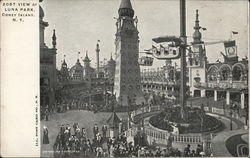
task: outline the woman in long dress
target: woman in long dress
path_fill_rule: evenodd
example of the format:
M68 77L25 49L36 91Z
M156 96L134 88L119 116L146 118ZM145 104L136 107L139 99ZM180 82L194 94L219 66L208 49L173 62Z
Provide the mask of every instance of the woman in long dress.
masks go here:
M48 130L46 126L44 126L43 133L43 144L49 144Z

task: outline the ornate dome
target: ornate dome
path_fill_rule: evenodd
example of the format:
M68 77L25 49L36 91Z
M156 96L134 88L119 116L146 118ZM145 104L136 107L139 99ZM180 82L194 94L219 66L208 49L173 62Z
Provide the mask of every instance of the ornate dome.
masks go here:
M80 62L78 58L77 61L75 65L70 69L71 71L74 70L81 70L82 72L83 68L83 67Z

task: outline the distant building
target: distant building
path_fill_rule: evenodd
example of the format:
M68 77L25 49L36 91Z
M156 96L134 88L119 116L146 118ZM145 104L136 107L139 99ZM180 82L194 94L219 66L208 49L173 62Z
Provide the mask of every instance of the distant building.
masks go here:
M144 93L152 93L161 95L165 95L168 98L176 98L173 96L178 96L178 93L180 89L180 70L175 67L177 66L173 66L170 64L166 64L166 66L160 68L154 69L144 69L141 71L141 75L142 89Z
M59 82L63 82L64 83L69 81L69 70L67 66L67 64L64 58L62 65L61 63L61 68L58 73L59 73L58 76L58 78Z
M198 9L196 15L195 28L194 26L195 31L193 35L193 49L190 54L188 59L189 77L189 84L191 96L196 97L213 97L214 101L225 100L224 105L228 105L225 107L216 107L219 109L228 109L233 104L235 105L238 104L241 110L248 106L248 60L246 59L238 60L237 51L235 41L230 41L224 42L226 52L226 56L222 53L224 57L224 62L217 61L216 63L208 63L206 56L206 51L204 46L202 46L201 35L199 31L200 27L198 17Z
M77 61L75 65L74 66L70 68L70 72L69 72L71 80L74 81L82 81L83 79L83 66L81 64L79 59L77 59Z
M83 76L86 81L90 81L92 77L93 78L96 77L95 69L90 66L90 64L91 60L89 58L87 52L86 55L84 59L83 60L84 64L83 71Z

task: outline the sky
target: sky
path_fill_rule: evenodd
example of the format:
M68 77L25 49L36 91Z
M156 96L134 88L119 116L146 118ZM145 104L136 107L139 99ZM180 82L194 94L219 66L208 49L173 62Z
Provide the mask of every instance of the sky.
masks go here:
M118 10L121 0L45 0L40 4L44 10L45 14L44 20L50 24L45 31L45 41L48 47L52 46L51 40L53 29L56 29L57 41L57 67L60 68L61 62L66 54L66 61L69 67L73 66L76 62L78 52L80 52L80 57L84 58L87 50L90 58L92 60L91 65L95 68L96 58L95 48L98 39L100 42L100 59L103 60L103 58L110 59L111 53L114 55L115 51L115 43L114 45L116 26L114 17L118 17ZM225 40L229 40L231 31L236 31L239 33L233 36L237 44L238 56L243 59L249 52L249 31L248 0L240 0L236 1L228 0L187 0L186 5L186 21L188 42L192 42L192 37L195 20L195 10L198 9L199 13L200 26L206 28L206 31L202 31L203 41L207 42ZM139 46L140 51L151 48L153 43L151 38L168 35L180 36L179 4L179 0L131 0L132 5L138 20L138 28L140 41ZM218 59L223 62L223 57L220 52L225 52L223 43L219 43L212 45L206 45L207 56L210 63L214 62ZM163 66L164 60L154 60L152 68ZM173 60L176 61L178 64L178 60ZM143 69L149 67L143 67Z

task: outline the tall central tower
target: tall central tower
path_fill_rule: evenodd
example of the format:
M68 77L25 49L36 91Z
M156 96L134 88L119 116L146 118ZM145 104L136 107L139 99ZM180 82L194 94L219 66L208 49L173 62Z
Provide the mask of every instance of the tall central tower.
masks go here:
M115 43L116 47L116 63L115 74L114 93L119 106L128 106L134 104L140 104L145 101L142 92L141 85L140 68L138 63L139 49L139 40L137 26L137 21L138 23L137 17L133 18L134 16L134 11L131 4L130 0L122 0L118 12L119 16L116 23L117 28L116 35Z
M195 85L197 83L202 83L206 82L206 66L207 60L206 55L205 44L203 47L204 42L202 40L202 35L200 31L200 29L202 29L199 24L199 14L197 9L196 11L196 18L195 23L193 36L193 40L192 45L193 45L192 50L189 51L188 63L189 71L189 84L191 95L195 97L204 97L205 95L205 91L204 89L202 90L196 88Z

